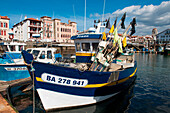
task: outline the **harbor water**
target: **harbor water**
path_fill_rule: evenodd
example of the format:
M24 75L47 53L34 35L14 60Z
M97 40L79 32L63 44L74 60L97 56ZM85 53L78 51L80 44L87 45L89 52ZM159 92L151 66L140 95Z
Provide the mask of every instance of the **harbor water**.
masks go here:
M126 90L119 94L114 97L100 103L94 105L90 105L82 107L73 108L60 110L51 111L51 113L124 113L122 112L129 113L170 113L170 56L166 56L158 54L137 53L135 54L138 65L137 76L136 81ZM21 113L31 113L33 109L32 104L32 90L30 90L23 92L21 91L27 86L19 86L17 87L12 87L10 93L10 95L12 103L17 110ZM35 103L36 107L35 109L37 113L41 113L45 112L42 105L37 93L36 94L36 101Z

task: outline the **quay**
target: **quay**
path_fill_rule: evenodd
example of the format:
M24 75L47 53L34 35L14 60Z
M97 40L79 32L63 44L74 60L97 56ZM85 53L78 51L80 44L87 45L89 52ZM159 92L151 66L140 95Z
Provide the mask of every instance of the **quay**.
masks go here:
M3 98L2 94L0 94L0 113L17 113L17 111L6 101L7 100Z
M10 98L8 93L10 92L8 91L10 88L11 87L17 86L23 84L30 84L32 82L30 77L28 78L22 79L10 81L0 81L0 113L18 113L18 111L12 106ZM8 100L5 98L5 94L7 96Z

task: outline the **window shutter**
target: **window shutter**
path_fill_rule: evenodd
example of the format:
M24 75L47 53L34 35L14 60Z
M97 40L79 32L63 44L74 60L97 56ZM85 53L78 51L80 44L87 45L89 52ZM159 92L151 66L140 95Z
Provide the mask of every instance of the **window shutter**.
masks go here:
M4 36L6 36L6 31L4 31Z
M3 35L3 30L1 30L1 35Z

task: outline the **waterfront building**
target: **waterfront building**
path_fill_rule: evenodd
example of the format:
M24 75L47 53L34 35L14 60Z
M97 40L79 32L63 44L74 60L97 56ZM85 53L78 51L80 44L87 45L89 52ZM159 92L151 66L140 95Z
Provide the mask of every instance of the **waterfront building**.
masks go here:
M37 40L41 40L42 36L41 32L42 30L42 21L34 18L30 18L24 17L26 18L22 21L18 23L13 26L14 38L14 39L22 41L29 41L29 40L33 41ZM38 38L35 38L36 37Z
M60 19L54 19L54 40L57 42L62 42L67 43L67 42L69 43L74 41L70 40L71 36L76 35L77 33L77 23L75 22L71 22L69 19L68 23L62 23Z
M8 40L8 35L9 37L8 33L9 29L9 20L11 19L7 17L9 16L0 16L0 39L7 40Z
M50 42L54 40L54 31L53 33L54 29L53 31L54 27L53 23L54 25L54 23L52 19L50 18L52 17L44 16L39 19L41 20L43 25L42 32L42 40L40 40L46 42L50 41Z
M26 18L22 21L18 23L13 26L14 38L15 39L22 41L27 41L32 40L32 41L36 40L44 42L49 42L53 41L61 43L69 43L74 42L70 40L71 36L76 35L77 33L77 23L75 22L71 22L69 19L68 23L64 23L59 19L51 19L51 17L45 16L44 16L40 18L40 20L32 18ZM34 36L39 36L38 38L34 38Z
M162 44L170 44L170 29L167 29L161 32L156 35L157 43Z

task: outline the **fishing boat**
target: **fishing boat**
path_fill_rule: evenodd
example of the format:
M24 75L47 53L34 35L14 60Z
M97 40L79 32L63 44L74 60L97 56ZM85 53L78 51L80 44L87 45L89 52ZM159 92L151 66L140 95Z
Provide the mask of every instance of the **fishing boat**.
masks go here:
M21 54L21 50L25 49L25 43L11 42L9 43L1 43L1 45L5 53L2 53L2 57L0 59L0 81L9 81L21 79L30 77L30 75L28 71L27 67L24 62L23 58ZM55 48L28 48L27 51L34 55L35 60L42 62L49 63L54 63L55 61L54 56L56 59L54 52L55 54L56 50Z
M8 81L20 79L26 78L30 76L26 66L24 63L24 61L21 54L21 51L25 49L26 44L24 43L15 42L11 41L13 42L8 42L0 43L1 47L2 48L4 52L2 54L0 60L0 81Z
M35 61L33 56L26 51L22 51L23 56L33 80L37 91L41 100L45 110L59 109L64 108L74 107L86 105L93 104L103 101L119 93L125 89L130 86L130 84L134 81L136 77L137 67L137 63L134 58L134 53L128 54L123 55L118 52L118 44L117 42L113 48L108 46L111 43L106 43L109 41L102 41L103 34L99 32L103 24L99 21L97 27L93 28L79 34L70 38L75 42L76 59L76 63L69 63L65 64L58 62L54 64L46 63ZM108 37L110 41L113 45L112 37ZM107 60L110 58L109 63Z
M170 55L170 45L166 45L165 49L164 50L164 54L166 55Z

